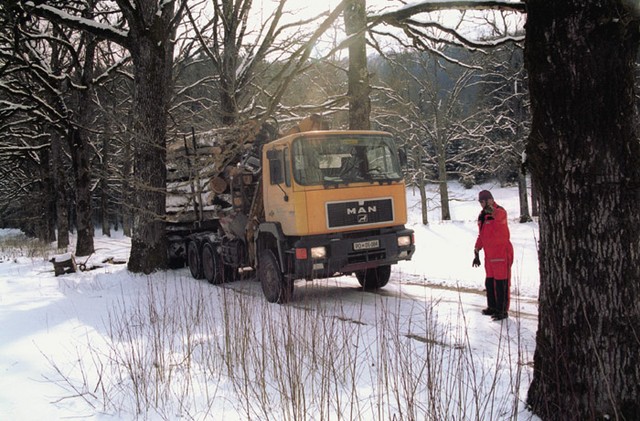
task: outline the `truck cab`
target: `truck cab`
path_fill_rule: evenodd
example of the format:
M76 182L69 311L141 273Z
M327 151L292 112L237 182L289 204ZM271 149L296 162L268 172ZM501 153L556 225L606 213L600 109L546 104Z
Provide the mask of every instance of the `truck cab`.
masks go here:
M374 131L311 131L292 134L264 145L262 152L262 178L264 217L254 237L258 271L264 294L270 302L284 302L289 299L295 279L312 279L354 274L364 289L376 289L386 285L390 276L390 266L401 260L410 260L415 250L413 231L406 228L407 212L404 182L399 155L391 134Z

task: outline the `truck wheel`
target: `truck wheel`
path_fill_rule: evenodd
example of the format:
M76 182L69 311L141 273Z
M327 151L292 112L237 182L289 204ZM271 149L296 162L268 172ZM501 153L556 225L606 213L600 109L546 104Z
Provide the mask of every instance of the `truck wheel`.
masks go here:
M219 284L224 282L222 268L223 267L221 258L218 253L217 253L213 244L207 242L204 244L202 252L202 265L203 275L210 284Z
M187 256L188 264L192 277L196 279L202 279L203 277L202 263L198 246L194 241L190 241L188 247L187 252Z
M362 271L357 271L356 276L361 286L366 290L373 290L384 287L388 282L390 277L391 271L391 265L385 265L374 268L366 269Z
M259 260L258 273L260 279L263 292L268 302L281 304L289 301L292 294L291 281L287 281L281 272L277 258L271 250L265 250L261 252Z

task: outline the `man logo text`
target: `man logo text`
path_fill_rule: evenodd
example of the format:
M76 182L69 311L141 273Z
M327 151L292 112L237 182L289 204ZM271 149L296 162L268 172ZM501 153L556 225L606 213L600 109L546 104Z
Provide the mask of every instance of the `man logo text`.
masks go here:
M370 206L366 207L362 206L363 207L359 207L347 208L347 215L355 215L372 213L376 213L377 211L377 206Z

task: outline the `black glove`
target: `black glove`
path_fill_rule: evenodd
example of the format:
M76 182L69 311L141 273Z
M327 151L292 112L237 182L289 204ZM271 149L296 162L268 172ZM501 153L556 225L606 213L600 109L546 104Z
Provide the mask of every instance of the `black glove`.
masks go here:
M479 253L476 251L474 251L474 259L472 263L472 267L480 267L481 265L481 263L479 257Z

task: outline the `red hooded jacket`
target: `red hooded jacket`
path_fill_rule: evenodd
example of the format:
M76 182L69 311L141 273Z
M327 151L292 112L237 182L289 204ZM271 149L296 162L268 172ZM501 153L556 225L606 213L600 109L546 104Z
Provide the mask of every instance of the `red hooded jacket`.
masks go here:
M506 210L494 202L492 212L487 212L483 209L480 213L478 219L478 223L479 233L475 245L476 250L484 249L485 261L485 269L487 273L487 277L491 277L497 279L510 279L510 270L513 260L513 249L510 239L510 234L507 221L507 214Z

